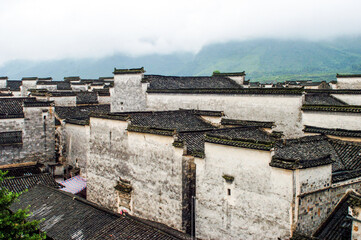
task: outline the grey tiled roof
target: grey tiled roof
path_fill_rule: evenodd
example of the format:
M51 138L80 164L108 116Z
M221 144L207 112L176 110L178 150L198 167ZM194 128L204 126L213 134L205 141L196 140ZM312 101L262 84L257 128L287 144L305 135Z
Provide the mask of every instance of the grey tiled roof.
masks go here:
M274 122L255 121L244 120L234 119L230 119L224 118L221 120L221 124L224 125L228 125L243 126L258 127L267 128L271 128L275 126Z
M113 74L136 74L143 73L145 72L144 67L140 67L142 68L138 68L124 69L118 69L114 68L114 70Z
M50 187L57 188L61 188L61 185L58 184L51 175L50 173L41 173L39 174L38 174L23 176L11 178L7 178L0 184L0 188L4 187L5 188L12 192L16 192L19 193L25 191L26 189L30 189L38 184L41 184L46 185Z
M361 113L361 106L342 105L303 105L302 108L303 111L311 111L330 112L340 112L357 113Z
M38 219L46 219L40 223L40 230L46 232L47 236L57 240L62 240L73 239L77 240L90 239L157 239L161 240L176 239L187 239L157 227L151 225L146 222L133 217L114 213L77 196L41 185L37 185L19 197L19 202L14 203L11 208L14 212L19 208L24 208L30 205L30 212L34 212L29 218L29 220Z
M94 89L93 92L95 92L99 95L97 96L110 96L110 92L108 87L107 89Z
M121 216L120 218L109 224L91 238L91 240L103 240L126 239L131 239L146 240L151 239L158 240L168 240L185 239L190 240L194 238L192 238L182 233L175 230L169 228L165 226L160 228L160 224L156 224L156 227L148 221L141 220L135 217L131 217Z
M305 92L308 93L318 93L335 94L361 94L361 89L305 89Z
M32 80L33 81L38 80L38 77L23 77L22 80Z
M57 90L70 90L72 89L70 83L68 82L58 81L60 82L56 82L57 86Z
M330 105L337 106L348 105L348 104L334 97L329 94L325 93L307 93L305 97L305 104L310 105Z
M276 142L275 147L275 153L270 164L271 166L284 168L289 169L302 168L313 167L321 165L333 163L333 170L338 170L343 168L335 151L330 144L325 136L308 136L300 138L294 139L280 140Z
M260 88L233 88L229 89L219 88L209 88L205 89L201 88L192 88L188 89L184 88L172 89L154 89L148 88L147 91L149 93L165 93L170 94L168 93L177 94L228 94L244 94L248 95L252 94L267 95L301 95L304 91L303 89L295 88Z
M76 103L79 104L97 104L98 102L98 96L96 92L78 92L76 95Z
M185 143L187 147L187 154L194 156L203 158L204 156L204 147L205 135L207 131L190 131L188 132L180 132L178 135L178 140L174 142L174 146L183 147Z
M303 131L307 133L318 133L328 135L346 137L352 137L361 138L361 131L351 130L342 129L334 128L323 128L311 126L308 126L306 125Z
M169 111L149 112L127 113L130 117L131 123L133 125L139 126L156 128L163 129L171 129L181 131L212 129L214 128L212 125L206 122L197 115L195 111L191 110L178 110L176 111Z
M273 146L274 139L272 138L270 134L256 127L239 127L233 128L221 129L206 133L205 141L207 142L238 147L255 149L264 150L270 150Z
M357 78L361 77L361 74L338 74L337 72L336 77L339 78L352 78L357 77Z
M241 88L241 86L234 81L226 77L186 77L170 76L152 75L148 75L142 80L150 83L149 89L161 89L165 90L190 89L226 89Z
M22 131L10 131L8 132L0 132L0 145L4 145L4 144L8 145L17 144L22 144Z
M67 76L69 77L64 77L64 81L68 82L71 81L79 81L80 80L80 76Z
M89 115L92 113L100 113L104 114L110 112L110 106L109 104L106 104L102 105L94 105L74 106L66 106L68 107L61 106L57 106L55 107L55 111L59 118L62 119L81 119L81 120L85 119L89 119Z
M23 103L25 100L25 98L0 98L0 118L22 118L24 117L23 108Z
M335 181L346 178L347 176L351 176L355 177L356 172L354 171L357 170L361 170L361 143L351 142L332 139L329 140L329 141L331 145L332 145L338 156L343 166L340 173L336 174L335 175L336 178L332 180Z

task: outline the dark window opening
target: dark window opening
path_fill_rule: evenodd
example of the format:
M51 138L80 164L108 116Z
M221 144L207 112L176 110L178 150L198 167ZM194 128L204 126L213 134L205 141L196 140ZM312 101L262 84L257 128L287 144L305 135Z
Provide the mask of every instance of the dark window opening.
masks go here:
M229 190L227 191L229 196L231 195L231 189L227 189Z

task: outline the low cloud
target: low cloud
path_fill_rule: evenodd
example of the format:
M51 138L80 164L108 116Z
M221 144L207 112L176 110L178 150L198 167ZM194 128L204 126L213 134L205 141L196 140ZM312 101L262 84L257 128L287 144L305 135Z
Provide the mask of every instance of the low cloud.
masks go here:
M356 0L331 1L333 0L304 1L292 0L225 0L221 1L209 0L197 0L167 1L163 0L143 1L137 0L129 1L107 0L98 1L78 0L49 1L45 0L2 0L0 4L0 63L16 59L42 60L68 58L95 58L120 53L135 56L154 53L162 54L182 51L197 52L206 44L256 38L277 38L284 39L288 38L312 40L325 40L340 36L361 34L361 16L358 11L361 7L361 2Z

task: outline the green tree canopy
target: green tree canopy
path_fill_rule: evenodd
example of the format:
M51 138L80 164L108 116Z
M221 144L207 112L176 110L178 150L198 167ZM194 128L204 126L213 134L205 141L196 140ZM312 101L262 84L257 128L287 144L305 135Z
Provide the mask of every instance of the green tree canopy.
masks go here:
M40 222L36 220L32 221L26 221L26 218L30 215L29 211L29 207L25 209L20 209L15 212L11 211L10 207L13 202L16 201L20 194L11 192L8 189L0 187L0 239L14 240L16 239L37 240L46 238L46 233L39 233L38 226ZM0 170L0 184L2 183L5 177L6 173Z

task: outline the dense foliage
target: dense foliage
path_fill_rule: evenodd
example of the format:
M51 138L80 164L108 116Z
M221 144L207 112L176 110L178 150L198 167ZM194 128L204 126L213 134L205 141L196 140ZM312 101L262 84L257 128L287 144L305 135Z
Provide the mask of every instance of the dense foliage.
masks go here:
M45 239L46 236L45 233L39 233L38 226L41 221L26 221L26 219L30 214L28 208L24 209L20 209L13 213L10 209L11 204L16 201L20 194L11 192L4 188L0 188L0 239L5 239L10 240L21 239L32 240ZM7 172L0 171L0 184L4 179Z

